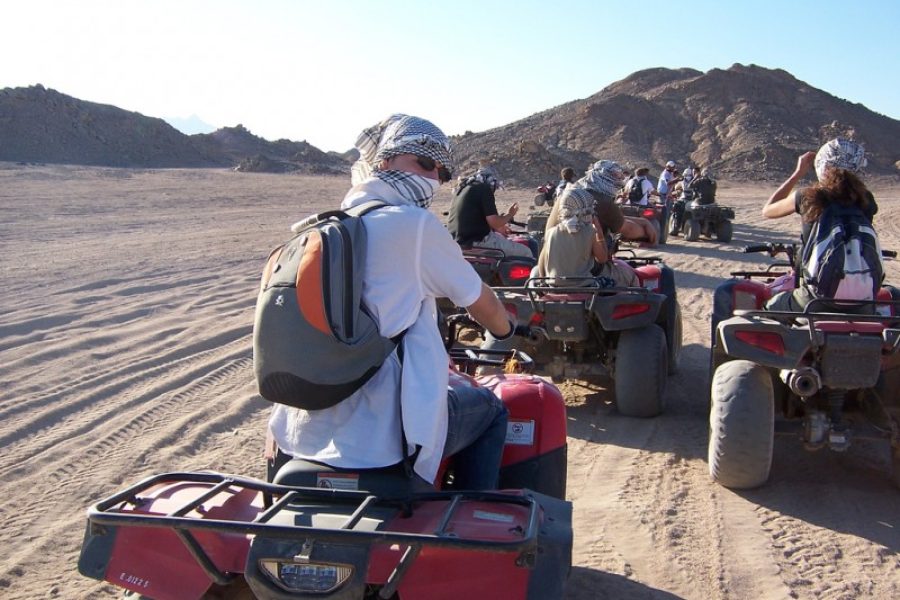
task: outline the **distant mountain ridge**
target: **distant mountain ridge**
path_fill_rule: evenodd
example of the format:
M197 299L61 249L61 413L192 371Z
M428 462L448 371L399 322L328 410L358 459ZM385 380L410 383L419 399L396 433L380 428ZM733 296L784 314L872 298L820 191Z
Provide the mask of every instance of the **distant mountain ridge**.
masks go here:
M705 73L692 69L649 69L632 74L585 99L570 102L495 129L453 138L458 173L465 173L488 161L496 166L502 178L514 184L527 185L557 177L561 167L572 166L579 173L592 162L602 158L613 159L630 168L647 165L655 175L669 159L684 167L688 161L714 169L720 176L737 180L756 180L782 177L794 168L797 156L840 134L852 137L865 144L871 174L898 176L900 122L807 85L783 70L736 64L727 70L713 69Z
M792 170L798 155L837 135L850 136L866 146L870 174L897 177L900 166L900 122L812 87L782 70L735 64L727 70L659 69L641 70L587 98L572 101L498 128L453 137L456 174L466 175L483 163L493 163L509 185L531 186L556 177L562 167L571 166L580 172L599 158L613 159L630 168L647 165L655 175L668 160L711 167L720 177L741 181L779 178ZM245 171L347 174L356 154L353 150L344 153L324 152L304 141L264 140L239 125L204 134L185 135L161 119L78 99L39 86L0 89L0 161L44 162L129 167L230 167Z

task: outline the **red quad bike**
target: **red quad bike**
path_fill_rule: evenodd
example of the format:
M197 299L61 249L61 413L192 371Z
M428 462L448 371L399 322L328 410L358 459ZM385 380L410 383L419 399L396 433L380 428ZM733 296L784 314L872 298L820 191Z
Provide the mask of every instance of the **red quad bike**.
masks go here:
M539 207L545 205L549 207L552 207L554 203L554 193L557 185L549 181L536 188L536 193L533 199L534 205Z
M900 488L900 350L900 291L890 286L881 288L875 301L846 301L848 309L859 311L873 305L875 314L854 314L831 312L817 299L802 313L761 310L774 293L795 289L794 265L796 244L769 243L747 247L745 252L767 252L772 256L787 254L789 261L774 264L764 271L731 273L735 278L715 290L711 356L709 468L712 479L729 488L752 488L767 482L771 468L775 433L799 434L809 450L827 447L835 451L845 451L854 438L888 439L891 445L893 481Z
M576 369L601 365L614 378L617 409L625 416L652 417L662 413L668 374L676 373L682 344L682 320L675 287L674 271L663 264L660 257L636 257L632 251L624 262L636 271L642 287L597 288L584 286L585 278L571 278L567 287L547 285L547 279L533 278L522 288L494 288L510 313L516 317L518 325L527 328L529 334L525 340L516 339L515 343L540 365L545 366L554 378L562 378L568 364Z
M501 353L501 358L477 359L471 351L452 351L451 386L491 385L511 412L501 471L501 490L494 492L452 490L452 456L443 467L440 492L405 473L404 463L382 469L350 470L294 459L279 470L273 483L211 472L169 473L150 477L93 505L90 510L78 569L83 575L108 582L144 597L165 600L211 598L281 600L312 599L343 600L430 600L472 598L511 600L562 598L571 563L571 504L565 501L566 465L566 422L564 401L559 391L543 379L522 373L482 379L471 376L477 366L510 361L528 367L531 359L520 353Z
M661 202L654 202L652 199L649 204L645 206L623 202L619 206L624 216L635 217L641 217L647 219L656 228L658 244L665 244L667 240L668 230L666 226L667 213L665 204Z

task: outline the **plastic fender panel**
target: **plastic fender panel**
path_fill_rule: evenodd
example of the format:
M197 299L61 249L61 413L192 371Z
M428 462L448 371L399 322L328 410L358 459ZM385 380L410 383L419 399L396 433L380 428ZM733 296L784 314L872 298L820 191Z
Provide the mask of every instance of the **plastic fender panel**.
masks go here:
M728 207L720 207L720 218L728 219L733 220L735 217L735 213L733 209Z
M788 327L776 321L762 318L750 318L735 316L720 322L718 326L718 337L726 354L731 358L748 360L767 367L782 369L792 369L799 365L810 346L809 330ZM783 346L783 352L775 353L738 338L741 334L759 336L778 336Z
M646 326L656 322L662 305L666 297L660 294L651 293L645 294L624 292L607 296L598 296L593 305L593 311L599 320L602 328L606 331L618 331Z
M412 600L458 600L462 598L489 598L493 600L520 600L526 597L531 570L526 566L517 564L519 556L518 552L474 550L430 546L426 545L407 572L398 589L400 598ZM462 501L447 527L447 532L458 538L470 540L503 541L518 541L527 525L528 510L520 505ZM397 518L388 525L388 531L420 533L432 533L439 528L441 519L448 506L447 502L429 502L418 507L409 518ZM372 584L383 584L397 564L406 547L395 544L390 546L382 545L374 547L366 581Z
M79 571L86 576L105 580L118 586L160 600L184 600L201 597L212 582L173 530L162 528L138 527L105 527L105 534L92 534L89 525L79 564ZM192 534L220 570L235 573L244 572L249 543L247 536L209 531L197 531ZM243 490L236 494L223 491L203 504L202 509L188 514L199 518L253 520L262 510L262 498L254 492ZM147 502L140 507L121 512L157 515L169 514L211 489L209 485L186 483L161 486L146 496Z
M528 375L497 375L484 378L483 384L491 389L505 404L509 412L507 439L502 462L504 466L514 464L566 446L566 425L565 402L558 388L540 377Z
M657 265L645 265L634 268L637 274L642 286L652 291L660 291L662 278L662 269Z

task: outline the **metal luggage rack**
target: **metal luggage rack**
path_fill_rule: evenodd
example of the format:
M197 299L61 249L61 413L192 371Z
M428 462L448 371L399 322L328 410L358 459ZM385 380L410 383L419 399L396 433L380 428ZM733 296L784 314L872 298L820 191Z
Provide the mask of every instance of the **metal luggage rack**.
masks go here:
M636 265L651 265L665 262L662 256L638 256L633 248L618 248L613 256L628 263L633 267ZM621 256L624 254L630 254L630 256Z
M424 547L440 547L493 552L519 552L522 560L532 560L536 551L539 522L539 506L536 500L526 493L516 495L493 492L430 492L406 494L400 497L381 497L362 491L286 486L254 479L211 472L173 472L150 477L91 506L87 512L92 533L102 535L104 526L127 527L148 527L170 529L179 537L198 564L214 582L224 585L233 580L234 576L220 571L192 533L196 530L280 539L325 541L349 544L395 544L408 546L397 569L404 572ZM462 502L477 502L524 506L529 510L526 528L521 532L521 539L513 541L482 540L457 537L447 530ZM389 531L369 531L353 529L368 512L376 507L396 508L406 514L413 514L416 506L428 502L448 502L435 532L429 534ZM271 496L274 502L251 521L197 518L186 515L222 492L238 493L248 490ZM277 514L295 504L311 503L357 506L341 526L336 528L319 528L302 525L279 525L268 522ZM148 502L140 495L159 485L180 483L210 484L209 490L165 515L128 512L120 512L126 504L138 507Z
M550 294L556 294L563 295L570 294L586 296L590 296L586 307L588 311L592 310L598 297L605 297L623 294L647 296L646 300L650 301L650 296L660 296L656 293L643 287L616 287L604 288L588 286L551 286L545 282L560 279L573 282L593 280L593 277L546 277L542 278L531 278L526 281L523 287L491 287L495 292L499 292L501 295L512 294L523 296L527 295L533 309L538 312L538 304L549 301L544 297Z
M811 343L815 347L822 345L822 340L818 339L816 322L877 323L884 326L883 335L884 340L895 352L900 346L900 315L888 316L877 314L861 314L826 312L813 312L809 308L830 302L824 300L816 299L809 303L802 312L759 310L734 310L734 316L752 317L763 318L773 320L785 325L801 324L808 329ZM865 301L852 301L853 306L893 306L895 311L900 312L900 301L873 300Z

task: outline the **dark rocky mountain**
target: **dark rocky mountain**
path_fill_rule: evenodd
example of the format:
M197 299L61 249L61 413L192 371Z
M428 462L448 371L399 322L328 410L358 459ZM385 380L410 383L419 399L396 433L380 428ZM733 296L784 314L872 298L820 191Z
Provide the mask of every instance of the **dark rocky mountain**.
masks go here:
M225 166L229 163L222 155L202 149L188 136L184 135L162 120L123 110L113 106L83 101L37 85L32 87L0 90L0 160L133 167L206 167Z
M580 172L599 158L615 159L627 167L648 166L655 175L667 160L712 167L722 179L756 180L780 178L793 169L798 155L839 134L864 142L869 160L868 174L897 177L900 166L900 122L808 85L782 70L736 64L727 70L651 69L637 72L585 99L572 101L498 128L453 138L458 174L468 174L485 161L494 164L508 185L531 186L556 179L561 168L570 165ZM82 101L39 86L0 89L0 161L46 162L138 167L232 167L244 171L271 172L348 173L356 151L326 153L303 141L266 141L239 125L206 134L184 135L161 120L111 106Z
M350 164L340 156L323 152L304 141L281 140L270 142L254 135L241 125L221 129L209 134L185 135L161 119L149 117L112 106L83 101L37 85L25 88L0 89L0 161L61 163L123 167L234 167L240 170L277 172L298 171L313 173L348 173Z
M727 70L714 69L704 73L691 69L648 69L634 74L585 99L570 102L498 128L453 138L458 174L468 173L485 161L494 164L507 183L534 186L547 179L555 180L562 166L572 166L579 172L598 159L611 158L628 167L648 166L656 175L668 159L685 166L688 161L713 168L720 177L737 180L757 180L781 177L793 170L798 155L837 135L851 136L865 145L869 161L868 174L898 176L900 122L807 85L785 71L736 64Z

